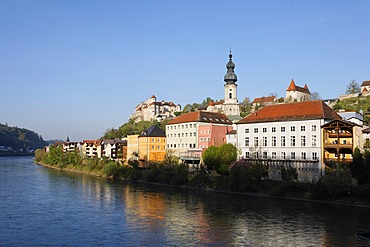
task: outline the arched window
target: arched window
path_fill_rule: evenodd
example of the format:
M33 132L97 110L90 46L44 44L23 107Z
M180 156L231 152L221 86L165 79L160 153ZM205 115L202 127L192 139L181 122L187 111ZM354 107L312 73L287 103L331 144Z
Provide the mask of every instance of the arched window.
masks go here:
M232 97L232 93L229 93L229 97L231 100Z

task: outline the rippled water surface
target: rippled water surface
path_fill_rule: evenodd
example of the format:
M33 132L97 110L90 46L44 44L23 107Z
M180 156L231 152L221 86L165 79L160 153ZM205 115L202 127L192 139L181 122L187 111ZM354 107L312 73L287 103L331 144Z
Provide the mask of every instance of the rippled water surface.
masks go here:
M328 204L217 193L202 192L148 185L132 184L128 185L85 175L57 171L33 164L31 157L0 157L0 246L38 246L42 245L93 246L99 245L110 246L370 246L370 242L356 237L357 232L370 231L370 209Z

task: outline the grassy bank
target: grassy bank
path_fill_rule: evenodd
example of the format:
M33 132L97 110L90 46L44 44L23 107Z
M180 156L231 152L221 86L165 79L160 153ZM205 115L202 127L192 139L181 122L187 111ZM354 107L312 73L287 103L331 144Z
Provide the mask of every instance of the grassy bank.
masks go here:
M84 159L77 153L65 153L56 148L47 153L37 150L35 154L35 162L50 167L62 170L86 173L87 174L118 180L131 181L145 183L151 183L174 186L205 190L210 190L234 193L250 193L267 196L305 200L312 200L341 203L356 205L370 206L370 184L363 184L360 186L348 173L341 170L336 170L330 171L319 181L315 183L304 183L296 181L294 171L284 171L283 181L274 181L267 179L267 168L260 164L252 164L237 163L231 166L229 172L221 176L214 172L201 168L191 173L186 165L171 164L170 162L158 164L154 163L150 164L148 168L139 168L136 163L130 163L130 166L123 166L113 161L101 159Z

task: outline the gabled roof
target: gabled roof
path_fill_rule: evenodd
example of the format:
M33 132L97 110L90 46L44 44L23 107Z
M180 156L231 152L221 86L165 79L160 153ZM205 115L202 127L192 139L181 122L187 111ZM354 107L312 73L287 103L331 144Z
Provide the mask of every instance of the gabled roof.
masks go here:
M167 123L167 125L174 124L184 123L189 122L205 122L209 123L228 124L232 124L232 123L229 118L225 115L220 113L208 112L202 111L198 111L196 112L191 112L182 114L176 118Z
M285 104L281 104L265 106L260 109L254 113L251 114L239 121L237 124L250 123L270 122L289 121L301 120L318 119L325 119L329 120L342 119L339 115L322 101L318 100L316 101L309 101L293 103Z
M366 80L368 81L363 81L361 85L361 87L364 86L370 86L370 80Z
M353 122L348 121L340 119L341 120L338 119L331 121L321 126L322 128L327 127L333 127L333 124L336 123L337 123L336 125L340 124L340 126L351 126L349 127L359 126L359 125Z
M366 87L364 87L362 91L363 92L367 92L368 91Z
M158 126L154 125L150 127L146 130L142 132L143 133L138 136L140 137L166 137L166 136L163 130L161 130Z
M307 85L305 83L304 87L302 87L296 86L294 80L292 79L290 84L286 91L297 91L305 93L310 94L310 92Z
M255 98L252 103L253 104L257 104L257 103L259 104L271 102L274 102L276 97L274 96L267 96L269 97L265 97Z

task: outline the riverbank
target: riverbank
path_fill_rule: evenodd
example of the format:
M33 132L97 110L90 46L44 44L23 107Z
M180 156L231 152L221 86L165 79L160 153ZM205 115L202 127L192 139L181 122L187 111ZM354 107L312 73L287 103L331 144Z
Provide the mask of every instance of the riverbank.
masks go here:
M109 174L103 172L103 167L97 171L91 171L84 169L78 169L74 166L60 167L49 165L39 161L39 162L34 161L36 164L44 166L48 168L55 169L62 171L80 173L103 178L120 181L127 183L136 183L179 188L191 190L205 191L242 195L254 196L288 200L325 203L349 206L363 207L370 208L370 202L363 199L363 196L359 196L359 192L353 192L349 193L345 196L338 198L317 199L313 198L308 198L308 196L312 196L312 188L310 194L306 191L302 191L302 187L314 188L321 187L317 184L293 182L294 181L284 182L272 181L268 180L262 181L258 181L258 184L250 187L260 186L261 191L234 191L227 189L227 190L220 188L220 180L224 180L221 176L211 177L208 175L202 177L203 183L194 183L195 177L200 177L199 174L187 174L188 179L187 180L176 178L176 174L171 174L171 176L161 175L157 169L154 173L157 173L156 179L153 175L153 171L149 169L143 169L126 167L116 174L115 175ZM285 191L285 195L275 195L276 191ZM164 182L166 177L171 179ZM301 188L297 193L296 188ZM162 182L157 181L159 177ZM266 190L266 188L270 188L270 190ZM291 192L295 190L295 194ZM208 182L203 181L208 179Z

